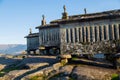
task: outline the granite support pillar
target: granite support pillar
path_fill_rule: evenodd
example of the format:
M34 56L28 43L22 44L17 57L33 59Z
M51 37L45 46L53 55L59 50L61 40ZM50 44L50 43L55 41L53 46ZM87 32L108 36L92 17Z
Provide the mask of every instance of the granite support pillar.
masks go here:
M70 29L68 29L68 42L72 43L71 42L71 36Z
M95 42L95 32L94 28L96 27L92 26L91 25L92 33L92 42Z
M87 42L90 42L90 26L86 27L87 31L86 29L87 33Z
M76 28L77 34L77 42L79 42L79 36L80 38L79 33L79 28Z
M66 29L63 29L64 39L64 40L67 44L66 33Z
M101 29L101 40L104 41L104 26L102 24Z
M83 33L82 35L83 31L82 33L82 27L79 28L80 34L79 32L80 38L80 42L83 42Z
M100 41L100 35L99 30L99 26L96 26L96 41Z
M116 39L119 40L119 24L116 24L115 28L116 26L116 33L115 36L116 34Z
M83 42L86 42L86 27L84 25L83 30Z
M109 38L109 25L107 25L105 26L106 30L106 39L108 42Z
M75 28L72 28L72 33L73 43L75 43Z
M114 24L112 24L111 27L112 31L111 32L112 36L111 34L112 38L112 40L116 39L115 38L114 34L115 36L114 31Z

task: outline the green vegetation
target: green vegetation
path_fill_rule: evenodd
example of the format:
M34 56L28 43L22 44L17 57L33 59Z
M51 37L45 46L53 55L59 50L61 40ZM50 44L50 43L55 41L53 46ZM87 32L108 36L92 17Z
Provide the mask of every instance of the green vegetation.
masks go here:
M64 75L63 71L62 73L55 74L55 75L49 78L49 80L52 80L53 78L60 77L63 73Z
M72 78L71 78L68 80L76 80Z
M40 76L36 75L38 76L34 76L29 79L31 80L45 80L44 77L45 76Z
M78 58L76 57L72 57L72 60L78 60Z
M119 75L117 74L112 74L112 80L119 80Z
M54 78L59 78L63 76L64 76L64 72L60 72L62 73L59 73L49 78L49 80L54 80ZM68 80L76 80L70 77L69 78Z
M61 65L64 66L67 64L66 60L61 60Z

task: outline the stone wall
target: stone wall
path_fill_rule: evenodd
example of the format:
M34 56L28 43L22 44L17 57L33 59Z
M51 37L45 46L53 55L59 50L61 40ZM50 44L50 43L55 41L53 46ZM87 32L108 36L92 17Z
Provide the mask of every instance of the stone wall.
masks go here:
M67 53L71 54L78 53L83 53L90 52L88 53L95 51L93 47L97 47L97 44L100 42L109 41L118 40L120 39L119 35L120 37L120 19L115 19L117 20L101 20L97 21L81 22L77 22L62 24L60 26L60 32L61 42L60 46L61 50L61 54ZM85 49L85 48L89 48L90 49ZM90 51L85 51L85 50L89 50Z
M49 28L51 29L48 28L46 29L40 29L39 32L39 41L40 45L47 46L58 46L60 43L60 38L59 34L60 36L60 32L59 28Z
M38 49L39 45L39 37L33 37L31 38L27 38L27 50L30 51L28 50L33 50L36 49L34 50Z

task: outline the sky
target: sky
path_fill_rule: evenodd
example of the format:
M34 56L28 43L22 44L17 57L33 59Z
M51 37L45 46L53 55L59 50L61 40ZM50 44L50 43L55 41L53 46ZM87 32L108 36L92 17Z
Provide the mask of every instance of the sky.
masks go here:
M38 31L38 30L34 28L42 24L41 23L42 16L44 13L47 23L48 23L53 20L58 19L60 19L62 16L63 9L63 5L66 5L66 8L69 16L70 15L84 14L84 8L88 9L87 10L87 14L88 13L100 12L105 11L117 9L120 9L120 0L0 0L0 44L26 44L26 40L24 37L29 34L29 28L31 28L33 33Z

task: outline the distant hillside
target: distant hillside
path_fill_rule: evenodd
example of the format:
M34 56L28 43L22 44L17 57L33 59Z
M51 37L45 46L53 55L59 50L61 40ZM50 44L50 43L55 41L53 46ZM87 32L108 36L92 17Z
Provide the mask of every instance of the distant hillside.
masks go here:
M26 45L20 44L0 44L0 53L7 54L18 54L25 50L26 50Z

